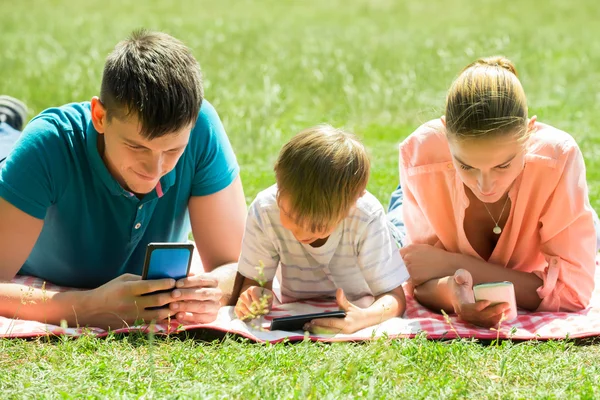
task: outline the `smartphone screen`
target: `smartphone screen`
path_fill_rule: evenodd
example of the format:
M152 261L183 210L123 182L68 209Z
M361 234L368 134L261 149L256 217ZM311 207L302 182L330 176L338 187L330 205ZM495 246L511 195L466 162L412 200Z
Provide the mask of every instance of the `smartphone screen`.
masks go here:
M142 276L143 279L161 279L165 278L180 279L188 275L193 253L194 245L191 243L150 243L147 248L145 261Z
M493 282L480 284L473 286L474 297L476 301L485 300L490 301L490 305L506 302L511 306L505 316L506 320L511 320L517 317L517 309L514 285L510 282L504 281L502 282Z
M294 316L275 318L272 320L270 330L276 330L293 331L302 330L304 325L312 320L316 319L325 318L344 318L346 315L345 311L339 310L340 311L335 311L311 314L298 315Z

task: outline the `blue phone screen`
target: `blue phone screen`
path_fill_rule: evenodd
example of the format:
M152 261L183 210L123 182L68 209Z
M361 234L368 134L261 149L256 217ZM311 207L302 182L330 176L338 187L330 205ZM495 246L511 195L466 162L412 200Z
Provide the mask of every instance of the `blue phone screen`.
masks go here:
M148 269L147 279L159 279L166 278L181 279L187 275L188 263L191 256L191 250L184 248L166 248L164 249L156 249L151 252Z

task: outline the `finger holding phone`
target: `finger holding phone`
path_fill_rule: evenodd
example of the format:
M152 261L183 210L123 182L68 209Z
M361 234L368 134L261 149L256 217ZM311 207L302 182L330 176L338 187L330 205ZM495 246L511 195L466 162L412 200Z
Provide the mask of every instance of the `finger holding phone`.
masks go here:
M401 286L376 297L374 302L368 307L362 308L350 302L341 288L336 289L336 301L341 311L345 312L344 318L323 318L315 319L304 326L304 330L316 333L339 333L350 334L365 328L376 325L388 319L397 315L402 315L404 311L405 298L403 290Z
M170 310L174 313L177 320L182 323L194 324L209 323L214 321L217 317L218 312L221 306L220 301L223 295L222 291L218 287L218 281L206 274L190 272L186 278L179 279L176 284L176 289L171 292L172 301L169 306Z
M84 298L86 314L82 320L94 321L94 326L116 329L139 322L149 323L151 321L161 322L167 319L173 312L164 306L172 301L170 292L175 286L175 280L170 278L150 280L142 280L142 276L130 274L124 274L89 292L91 296Z
M452 303L456 313L460 319L478 326L487 327L493 327L498 325L501 321L505 321L509 322L517 316L517 312L514 285L510 282L495 282L473 285L472 275L467 271L459 268L451 279L451 291Z
M162 304L179 323L210 323L216 319L220 305L222 293L218 286L217 280L205 274L189 273L192 260L194 247L193 243L149 243L143 273L143 280L149 280L169 278L175 280L173 290L168 291L169 301Z

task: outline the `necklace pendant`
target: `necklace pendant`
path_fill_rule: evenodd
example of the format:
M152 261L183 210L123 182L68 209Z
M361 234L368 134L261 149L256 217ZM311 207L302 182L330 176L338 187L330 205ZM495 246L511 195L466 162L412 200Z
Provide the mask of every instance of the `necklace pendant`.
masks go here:
M500 226L496 225L493 229L493 233L497 234L498 235L502 232L502 228Z

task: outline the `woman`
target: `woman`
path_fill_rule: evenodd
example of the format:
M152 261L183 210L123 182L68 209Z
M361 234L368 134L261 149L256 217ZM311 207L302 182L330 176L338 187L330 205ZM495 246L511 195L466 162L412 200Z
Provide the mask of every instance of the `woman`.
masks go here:
M500 56L479 60L467 66L453 83L448 93L445 116L422 126L400 144L400 185L391 198L389 218L398 228L405 229L410 244L401 250L413 284L415 298L430 309L456 313L465 321L487 327L496 325L510 305L506 303L491 305L486 301L474 302L472 284L507 280L513 282L518 307L532 311L577 311L588 305L594 286L595 260L598 242L595 226L596 215L589 203L584 160L576 143L570 135L528 116L526 98L515 69L510 61Z

